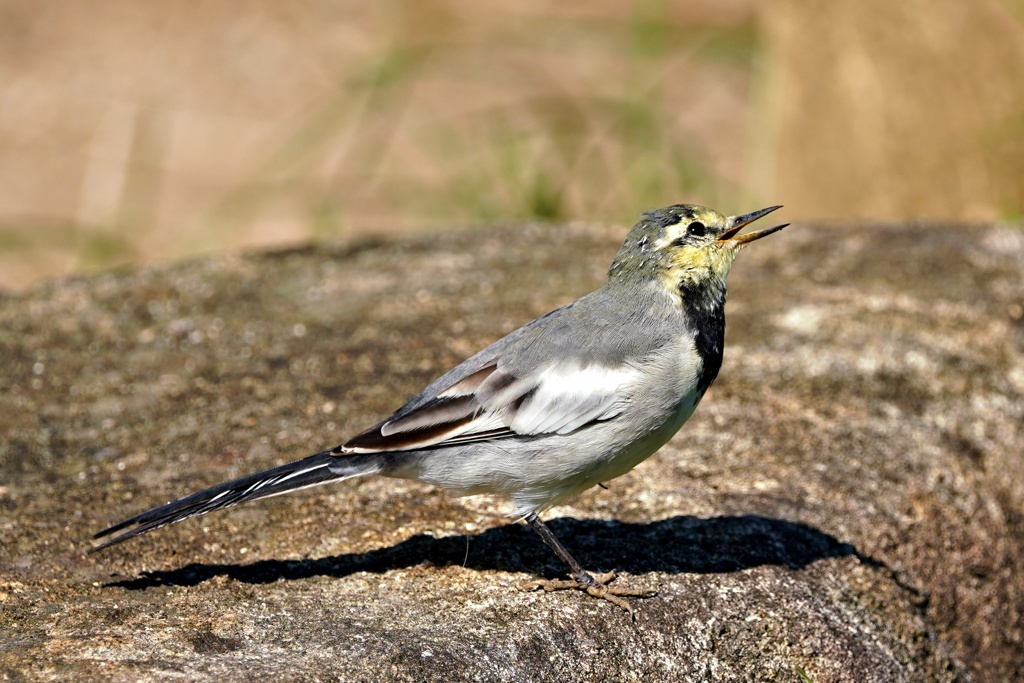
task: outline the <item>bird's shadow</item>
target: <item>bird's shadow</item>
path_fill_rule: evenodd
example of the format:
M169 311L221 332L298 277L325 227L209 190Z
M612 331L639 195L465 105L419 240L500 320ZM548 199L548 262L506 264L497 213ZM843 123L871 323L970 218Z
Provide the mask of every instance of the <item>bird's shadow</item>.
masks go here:
M702 518L679 516L648 523L637 523L559 518L547 523L554 533L589 571L600 572L614 569L636 575L648 572L680 573L716 573L733 572L764 565L776 565L799 569L821 559L854 556L876 567L879 563L860 554L853 546L804 524L754 515ZM565 568L528 526L512 523L470 536L462 535L439 538L420 534L397 544L372 551L305 560L264 560L246 564L220 564L194 563L172 570L146 572L136 578L116 581L105 584L137 591L160 586L193 586L223 575L240 582L256 584L323 576L338 578L361 572L380 573L424 564L465 566L472 569L524 572L547 578L564 577Z

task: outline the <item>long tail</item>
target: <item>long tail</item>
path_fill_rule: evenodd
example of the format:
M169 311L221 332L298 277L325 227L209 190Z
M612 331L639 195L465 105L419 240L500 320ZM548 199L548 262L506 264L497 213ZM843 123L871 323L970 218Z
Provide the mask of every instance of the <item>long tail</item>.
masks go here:
M92 548L88 552L92 553L155 529L216 510L230 507L248 501L283 494L300 489L378 472L380 468L380 459L372 457L338 457L327 450L290 463L268 469L220 484L154 508L122 521L94 535L94 540L134 527Z

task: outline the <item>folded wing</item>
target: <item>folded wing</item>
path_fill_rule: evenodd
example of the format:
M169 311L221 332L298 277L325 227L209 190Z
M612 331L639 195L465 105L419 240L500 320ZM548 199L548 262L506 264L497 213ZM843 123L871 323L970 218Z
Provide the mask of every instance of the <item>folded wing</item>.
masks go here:
M633 368L608 368L597 365L582 367L555 364L519 375L493 361L455 383L413 410L401 409L387 420L348 441L334 450L335 455L434 448L481 441L544 434L567 434L591 422L611 419L623 411L635 378Z

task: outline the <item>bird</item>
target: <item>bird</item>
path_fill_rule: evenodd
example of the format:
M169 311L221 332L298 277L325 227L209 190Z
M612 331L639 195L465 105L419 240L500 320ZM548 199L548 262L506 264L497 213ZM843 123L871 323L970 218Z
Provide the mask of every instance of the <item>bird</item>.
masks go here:
M420 480L458 496L489 494L511 503L510 516L528 524L568 568L569 580L537 580L526 587L550 591L574 588L611 602L634 615L627 597L650 597L655 593L614 583L615 571L595 576L584 569L540 518L543 511L628 472L663 446L690 417L719 372L724 357L726 278L739 252L753 242L781 230L788 224L742 234L743 228L781 205L731 217L694 204L678 204L643 213L613 258L605 285L581 298L537 318L481 350L433 382L383 421L338 445L291 462L223 483L134 515L95 534L91 553L161 527L241 503L328 483L369 475Z

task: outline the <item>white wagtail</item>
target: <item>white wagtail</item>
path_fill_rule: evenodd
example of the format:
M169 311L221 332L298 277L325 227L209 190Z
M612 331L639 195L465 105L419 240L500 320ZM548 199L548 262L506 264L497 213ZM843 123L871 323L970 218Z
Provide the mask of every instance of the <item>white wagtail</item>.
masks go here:
M458 495L491 494L510 500L515 515L526 521L570 568L571 581L534 582L545 589L578 588L632 611L621 595L648 596L645 591L607 585L615 573L594 577L583 569L539 518L539 513L601 483L628 472L664 445L690 416L721 368L724 346L726 277L736 256L746 244L784 228L785 224L753 233L739 234L745 225L781 207L771 207L732 218L696 205L676 205L643 214L615 256L606 285L574 302L538 318L502 338L440 377L384 421L338 446L290 463L227 482L138 514L96 534L96 538L122 533L92 549L97 550L163 526L247 501L359 476L376 475L421 480Z

